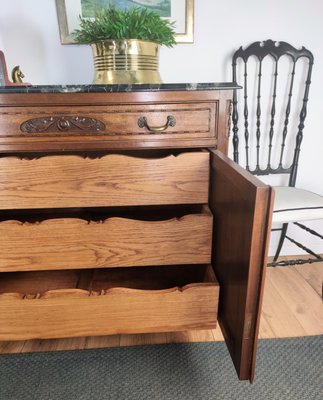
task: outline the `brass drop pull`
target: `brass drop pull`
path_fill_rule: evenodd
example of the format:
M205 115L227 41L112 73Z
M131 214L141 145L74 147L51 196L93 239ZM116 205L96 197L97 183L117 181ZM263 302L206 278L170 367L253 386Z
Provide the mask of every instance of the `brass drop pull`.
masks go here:
M162 126L156 126L154 127L149 125L146 117L140 117L138 120L138 126L141 128L146 128L151 132L160 132L165 131L170 125L170 127L174 127L176 124L176 120L174 116L168 114L166 124Z

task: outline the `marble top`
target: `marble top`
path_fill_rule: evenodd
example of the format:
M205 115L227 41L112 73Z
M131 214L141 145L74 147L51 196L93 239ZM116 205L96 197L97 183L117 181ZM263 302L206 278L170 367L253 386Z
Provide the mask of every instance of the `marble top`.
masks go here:
M83 85L27 85L0 86L0 94L9 93L76 93L78 92L83 93L126 92L157 91L191 91L214 90L236 89L241 87L233 82L220 82L218 83L174 83L152 84L142 84L130 85L126 84L118 85L97 85L93 84Z

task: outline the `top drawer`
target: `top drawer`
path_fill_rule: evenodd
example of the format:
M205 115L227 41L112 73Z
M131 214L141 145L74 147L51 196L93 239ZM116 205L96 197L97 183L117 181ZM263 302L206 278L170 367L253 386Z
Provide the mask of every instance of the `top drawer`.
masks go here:
M106 147L113 148L164 147L188 147L194 145L214 146L216 142L216 130L217 102L193 102L192 103L162 104L112 105L73 105L57 106L1 107L0 112L0 143L1 147L12 146L14 150L42 150L44 146L48 149L61 150L75 149L76 142L78 148L82 148L82 143L86 143L86 148L101 149L103 141Z

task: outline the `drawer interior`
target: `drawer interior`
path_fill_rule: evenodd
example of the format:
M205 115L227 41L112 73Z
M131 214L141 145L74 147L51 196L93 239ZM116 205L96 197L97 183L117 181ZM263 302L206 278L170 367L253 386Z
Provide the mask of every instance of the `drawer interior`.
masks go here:
M99 292L113 288L124 288L144 290L160 290L169 289L177 287L182 288L187 285L218 284L211 265L182 265L180 266L160 266L99 269L71 270L47 271L17 272L13 272L1 273L0 288L0 294L11 293L17 293L23 298L32 298L38 295L41 297L47 292L53 290L78 289L86 290L90 292Z
M31 223L44 221L49 219L62 218L76 218L91 221L102 221L106 219L115 217L147 221L158 221L167 220L175 218L179 219L186 215L205 214L207 215L211 213L207 205L201 204L182 204L178 205L167 205L159 206L154 205L142 207L138 206L98 207L66 208L29 209L9 210L2 210L0 213L0 222L8 220L14 220L22 222L29 222Z

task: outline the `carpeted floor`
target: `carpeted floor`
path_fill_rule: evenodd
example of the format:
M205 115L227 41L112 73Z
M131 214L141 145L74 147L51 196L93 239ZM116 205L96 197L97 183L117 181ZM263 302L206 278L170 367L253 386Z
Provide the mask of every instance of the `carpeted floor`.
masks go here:
M323 335L305 338L260 340L258 350L256 379L254 383L242 382L238 380L227 350L223 342L210 343L176 344L113 348L103 349L5 355L0 356L0 400L147 400L266 400L323 400Z

